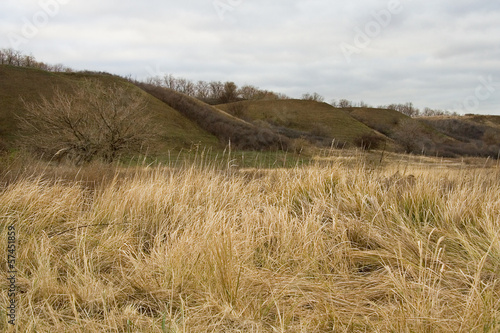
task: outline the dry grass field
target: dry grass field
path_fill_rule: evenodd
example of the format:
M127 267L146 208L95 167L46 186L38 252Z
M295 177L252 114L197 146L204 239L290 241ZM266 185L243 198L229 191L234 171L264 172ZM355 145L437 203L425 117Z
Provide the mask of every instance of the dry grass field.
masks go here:
M467 165L459 161L447 164L439 160L398 157L400 161L375 167L360 156L324 158L313 164L287 169L237 169L206 162L173 168L159 166L149 167L113 168L96 164L80 168L42 164L12 168L4 164L0 188L0 270L7 277L8 228L14 225L16 233L16 327L7 323L8 279L0 279L0 330L7 332L499 332L500 325L500 168L490 161Z

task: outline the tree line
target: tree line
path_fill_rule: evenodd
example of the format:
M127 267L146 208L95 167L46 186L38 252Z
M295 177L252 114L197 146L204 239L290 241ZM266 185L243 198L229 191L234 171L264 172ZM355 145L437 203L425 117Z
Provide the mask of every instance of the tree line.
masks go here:
M445 116L459 116L460 114L446 110L438 109L434 109L427 107L423 108L422 110L414 106L412 102L405 103L395 103L387 105L381 105L376 108L380 109L384 109L393 110L401 113L413 118L418 117ZM362 101L358 103L353 102L346 99L341 99L339 100L333 100L330 104L335 107L340 108L346 108L346 109L359 107L360 108L375 108L369 105Z
M206 81L200 80L196 82L182 77L176 77L170 73L162 77L158 76L146 79L146 83L155 86L170 89L198 99L210 104L222 104L245 100L268 100L291 99L287 95L267 90L261 89L252 85L244 85L240 87L235 83L231 81L221 82L223 81Z
M67 67L62 64L51 65L43 62L37 61L33 55L26 55L19 51L9 48L7 49L0 49L0 65L8 65L20 67L32 68L39 69L52 72L74 72L71 68Z

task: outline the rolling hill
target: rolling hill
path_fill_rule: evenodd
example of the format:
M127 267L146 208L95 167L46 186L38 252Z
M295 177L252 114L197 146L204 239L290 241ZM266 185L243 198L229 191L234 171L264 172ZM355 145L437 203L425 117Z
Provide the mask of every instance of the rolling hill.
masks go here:
M397 111L389 109L371 108L350 108L349 111L351 116L362 122L371 128L378 131L391 138L401 145L405 146L405 139L409 140L406 144L411 140L411 136L417 135L421 144L416 144L414 149L417 150L432 150L432 154L438 154L443 153L443 147L453 146L458 144L457 140L446 133L439 130L430 123L423 120L427 118L412 118Z
M249 150L260 150L279 149L286 150L290 148L290 143L287 138L267 128L261 127L233 116L221 110L196 99L170 89L149 84L141 83L137 83L138 87L180 112L187 118L195 122L202 128L215 136L224 144L231 144L238 149Z
M394 132L399 124L406 121L413 119L399 112L394 110L384 109L376 108L378 109L368 108L349 108L348 111L351 116L359 121L385 135L390 135L390 133Z
M338 146L344 146L351 147L356 145L356 141L366 135L384 137L365 124L355 119L342 109L335 108L328 104L314 101L296 100L276 100L242 101L216 106L220 109L240 118L270 129L292 139L303 138L322 146L329 146L334 142Z
M450 150L459 155L478 155L496 157L500 157L500 116L480 115L467 115L459 117L445 116L428 117L420 119L422 122L438 130L448 136L453 138L456 143Z
M86 73L54 73L36 69L24 68L1 65L0 70L0 137L8 147L14 147L16 142L18 118L24 111L23 100L27 102L37 102L42 95L50 98L56 87L65 91L70 91L71 86L82 80L90 78L98 79L107 84L127 85L134 89L140 90L124 79L110 75ZM149 94L142 92L147 101L149 110L153 114L153 118L159 129L160 138L154 148L157 153L170 149L188 148L193 144L200 144L209 146L218 144L217 138L199 127L196 123L190 120L174 109Z

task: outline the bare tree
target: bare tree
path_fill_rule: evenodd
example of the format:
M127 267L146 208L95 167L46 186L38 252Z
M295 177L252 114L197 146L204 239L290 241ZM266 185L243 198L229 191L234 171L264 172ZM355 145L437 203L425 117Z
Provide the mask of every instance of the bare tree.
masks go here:
M397 111L406 115L410 117L417 117L420 115L420 111L417 107L416 109L411 102L408 102L404 104L391 104L385 107L388 109Z
M154 132L144 96L141 92L133 90L123 85L105 85L97 80L87 80L73 88L71 94L56 88L53 96L50 100L43 96L39 103L30 103L24 102L26 112L20 120L20 127L24 144L29 148L39 153L51 156L63 155L71 159L76 163L88 162L94 158L100 158L108 162L115 160L120 153L136 150L149 140Z
M196 92L196 97L199 99L206 99L209 97L210 91L210 87L209 83L205 81L199 80L197 83L195 88Z
M223 91L220 100L221 103L228 103L236 101L238 98L238 89L237 85L233 82L225 82L223 86Z
M17 59L16 59L19 54L19 52L13 49L4 49L3 52L5 60L5 64L11 65L15 65L17 61Z
M164 85L165 87L171 89L176 90L178 89L177 80L172 74L169 74L164 76Z
M28 67L34 67L36 63L36 60L34 56L32 55L26 55L24 56L23 57L23 66Z
M6 53L4 49L0 49L0 63L1 65L6 64L7 58L7 57Z
M261 92L257 87L250 85L243 85L239 90L240 97L246 100L252 100L257 99L259 95Z
M210 89L210 98L215 100L219 100L221 99L224 92L224 85L222 82L218 81L212 81L209 83Z
M176 89L177 91L187 95L190 96L195 96L195 87L194 83L187 79L183 78L177 78Z
M353 106L351 101L350 101L346 99L340 99L338 103L338 107L341 108L351 108Z
M433 142L425 135L423 126L417 121L410 119L404 119L395 130L391 136L405 151L407 153L422 153L426 150L432 150Z
M303 100L307 100L320 102L324 102L324 97L319 94L315 92L313 94L307 93L303 94L302 97Z

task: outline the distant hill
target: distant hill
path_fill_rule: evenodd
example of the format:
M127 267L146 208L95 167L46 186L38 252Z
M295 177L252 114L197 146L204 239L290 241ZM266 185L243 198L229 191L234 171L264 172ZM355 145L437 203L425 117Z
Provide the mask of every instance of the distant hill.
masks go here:
M500 156L500 116L480 115L468 115L464 116L446 116L426 117L419 120L450 137L454 138L458 143L451 148L450 150L459 155L478 155L496 157Z
M451 136L439 130L429 123L424 121L425 117L416 118L412 118L397 111L389 109L373 108L350 108L348 110L352 116L365 124L371 128L377 130L401 145L405 146L405 139L411 140L411 136L417 135L416 141L421 141L415 143L414 152L423 151L427 151L431 154L442 154L446 147L453 146L457 144L456 140Z
M216 106L220 109L240 118L267 128L293 139L300 138L306 139L321 146L329 146L334 142L339 146L356 147L356 141L365 135L384 137L365 124L355 119L345 110L336 108L328 104L314 101L288 99L290 100L275 100L243 101Z
M180 112L189 119L197 123L200 127L219 138L220 141L226 144L230 143L235 147L239 149L252 150L260 150L279 149L286 150L290 148L290 143L287 138L267 128L259 126L229 114L217 108L196 99L170 89L149 84L137 83L144 90Z
M394 110L376 108L350 108L346 109L352 117L383 134L387 136L394 132L398 125L405 121L413 119L399 112Z

